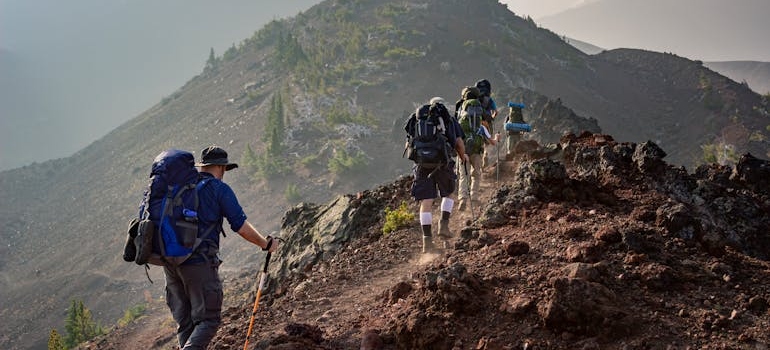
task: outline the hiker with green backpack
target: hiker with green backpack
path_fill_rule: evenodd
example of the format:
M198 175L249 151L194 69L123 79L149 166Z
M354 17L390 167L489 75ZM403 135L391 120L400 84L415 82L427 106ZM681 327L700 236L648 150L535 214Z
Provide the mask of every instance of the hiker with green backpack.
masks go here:
M462 98L458 103L456 113L458 122L461 127L464 134L464 148L469 160L471 168L470 174L467 173L466 169L457 169L459 180L459 194L458 198L459 202L459 210L464 211L469 205L472 206L471 202L478 193L480 187L484 148L486 144L496 145L499 138L499 134L492 136L487 128L483 123L483 119L486 112L480 101L481 95L478 88L474 86L468 86L463 89L462 94Z
M211 146L203 149L201 162L195 164L193 155L189 152L175 149L162 152L153 162L150 183L140 206L140 215L129 228L129 239L124 249L124 260L133 261L141 265L151 264L163 266L166 284L166 301L177 324L177 338L181 349L205 349L216 334L221 322L223 291L218 269L222 261L218 258L220 233L224 234L222 227L225 217L232 230L253 244L270 253L275 251L279 245L278 238L262 235L250 223L230 186L222 181L225 172L237 168L237 164L229 162L227 152L220 147Z
M420 202L419 217L422 234L422 253L433 253L437 252L432 235L432 224L433 220L432 209L434 199L441 197L440 209L441 215L438 226L438 235L444 244L444 248L448 247L452 234L449 228L449 219L454 206L455 181L457 177L454 171L455 167L454 155L458 157L463 164L468 160L462 140L462 132L456 121L449 113L441 97L433 97L429 103L421 106L409 117L404 127L407 134L407 139L405 155L408 151L408 159L414 161L413 174L414 178L411 189L412 196Z

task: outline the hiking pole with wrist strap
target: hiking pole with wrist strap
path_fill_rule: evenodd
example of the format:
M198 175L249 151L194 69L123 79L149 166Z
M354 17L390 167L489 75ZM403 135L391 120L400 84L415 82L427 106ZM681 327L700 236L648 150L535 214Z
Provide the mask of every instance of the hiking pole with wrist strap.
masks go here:
M258 308L259 302L261 295L268 273L268 267L271 256L271 252L268 252L265 259L264 269L263 270L257 287L257 291L253 308L249 325L243 350L247 350L248 345L250 336L252 331L256 313ZM269 250L269 244L268 247Z

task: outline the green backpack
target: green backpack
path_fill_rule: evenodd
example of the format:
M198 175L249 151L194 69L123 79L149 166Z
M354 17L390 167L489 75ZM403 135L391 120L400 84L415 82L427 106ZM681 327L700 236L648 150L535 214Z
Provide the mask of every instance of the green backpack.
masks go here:
M482 154L485 141L480 130L482 125L481 123L485 110L478 99L467 99L462 103L458 117L458 121L465 135L465 148L466 154Z

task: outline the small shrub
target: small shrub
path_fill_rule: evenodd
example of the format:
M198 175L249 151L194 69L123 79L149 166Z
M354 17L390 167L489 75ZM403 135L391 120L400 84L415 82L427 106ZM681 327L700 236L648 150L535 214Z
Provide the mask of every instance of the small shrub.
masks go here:
M300 201L301 199L301 195L296 185L296 184L292 183L288 184L284 192L284 194L288 202L292 203L296 203Z
M124 327L144 314L146 310L146 305L142 304L131 307L124 312L124 316L119 320L118 319L118 324L120 327Z
M385 222L382 229L384 235L401 228L408 227L415 221L416 215L409 210L406 202L402 201L398 208L394 209L385 208Z
M352 175L358 172L363 171L367 168L369 162L364 153L359 151L355 154L349 154L345 149L338 149L330 159L327 166L329 171L337 175Z

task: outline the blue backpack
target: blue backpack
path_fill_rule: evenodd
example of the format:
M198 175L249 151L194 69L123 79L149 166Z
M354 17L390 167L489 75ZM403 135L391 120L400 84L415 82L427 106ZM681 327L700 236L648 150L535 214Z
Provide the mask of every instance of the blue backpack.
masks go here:
M135 262L140 265L148 264L177 266L189 258L215 226L213 226L201 234L197 214L199 202L197 193L207 184L209 179L200 180L198 172L194 165L194 156L188 151L170 149L159 154L153 161L149 184L140 205L134 242L136 249Z

